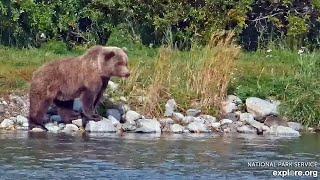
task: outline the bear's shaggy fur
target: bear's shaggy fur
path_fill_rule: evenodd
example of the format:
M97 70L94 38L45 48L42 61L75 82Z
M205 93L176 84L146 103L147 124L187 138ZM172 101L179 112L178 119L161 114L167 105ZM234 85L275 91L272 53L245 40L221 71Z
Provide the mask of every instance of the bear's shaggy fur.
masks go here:
M55 104L58 108L58 114L61 115L65 123L69 123L74 113L72 110L73 100L76 98L80 97L83 105L83 110L82 115L84 119L97 121L102 118L96 113L96 107L106 88L109 80L111 76L122 77L129 77L130 73L127 66L128 60L127 54L123 49L116 47L112 47L94 46L88 50L85 54L79 57L71 58L66 59L49 63L39 68L34 74L31 82L30 93L29 129L36 127L44 128L45 115L50 105Z

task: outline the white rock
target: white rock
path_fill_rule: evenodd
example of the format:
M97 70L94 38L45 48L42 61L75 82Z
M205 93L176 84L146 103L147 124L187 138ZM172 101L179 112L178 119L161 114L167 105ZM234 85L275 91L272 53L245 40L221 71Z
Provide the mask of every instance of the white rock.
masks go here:
M160 123L162 127L172 124L174 124L174 120L170 118L161 118L163 119L159 119L159 123Z
M77 126L73 124L66 124L66 125L62 131L62 132L66 133L70 133L77 132L79 130L78 126Z
M111 116L112 116L119 121L121 120L121 114L119 110L117 109L107 109L106 113L108 117Z
M169 117L171 117L175 110L176 110L177 106L177 105L174 99L169 99L171 100L168 100L165 106L165 112L164 116Z
M194 121L195 117L191 116L186 116L182 119L181 123L184 124L188 124Z
M202 110L196 109L189 109L186 111L186 115L188 116L192 116L195 117L200 115L201 111Z
M233 123L233 121L229 119L222 119L221 121L220 119L220 123L221 125L225 124L229 124Z
M234 95L228 95L226 99L227 102L234 103L237 105L241 104L242 102L242 100L238 97Z
M217 122L217 121L216 117L214 117L210 115L200 115L199 118L203 119L205 123L206 124L210 124L216 122Z
M270 134L272 134L278 136L284 136L295 137L300 136L300 133L297 131L289 127L281 126L277 126L275 127L271 127Z
M82 119L75 119L77 120L72 120L72 124L73 124L79 127L82 127L83 125Z
M96 121L98 122L93 121L89 121L86 126L85 129L86 131L93 132L116 132L117 130L112 123L112 121L108 119L104 118L100 121Z
M7 128L14 125L14 121L10 119L5 119L1 122L0 127L3 128Z
M259 130L259 131L263 131L263 127L266 126L264 124L257 121L253 119L249 119L248 117L245 122L250 125Z
M249 97L251 98L246 99L246 103L247 111L253 115L255 119L261 119L271 114L276 115L278 114L278 110L277 109L278 105L262 99L254 97Z
M109 114L108 119L111 120L112 123L115 127L118 123L119 124L121 123L114 117L110 115Z
M256 134L257 132L257 130L250 126L246 125L242 126L236 128L237 132L241 133L252 134Z
M59 126L53 123L47 123L46 125L45 123L45 128L47 128L48 132L57 133L59 132L60 128L58 127Z
M287 123L289 127L297 131L301 131L303 128L302 124L301 123L293 122L289 122Z
M132 131L136 130L136 126L135 122L133 123L131 123L127 121L127 123L126 121L123 125L122 123L122 127L121 127L123 131Z
M137 129L135 130L136 132L149 133L159 133L161 132L160 123L155 119L139 119L137 122Z
M16 123L20 125L27 125L28 127L28 119L26 117L19 115L16 117Z
M193 120L193 122L198 122L204 124L205 124L205 120L199 117L194 117Z
M178 124L173 124L171 127L171 131L174 133L183 133L184 129L184 127Z
M271 128L265 125L263 126L262 127L262 131L266 132L264 133L269 133L271 129L269 129Z
M34 128L30 131L33 132L44 132L45 130L41 128Z
M121 100L119 101L126 102L127 102L127 98L123 96L122 95L119 99Z
M119 85L117 83L113 83L115 82L109 80L108 83L108 84L107 88L111 90L112 91L116 91L117 90Z
M252 114L248 113L241 113L239 117L239 121L243 121L244 122L254 120L254 118Z
M235 103L223 101L222 104L222 113L225 114L233 112L237 110L237 105Z
M213 122L212 124L211 122L211 127L216 129L220 128L221 125L220 122Z
M172 115L172 118L178 121L179 122L181 122L183 120L184 116L183 114L176 112L175 111Z
M209 132L209 131L205 125L205 124L198 122L191 122L187 127L190 132L196 133Z
M127 112L126 112L125 116L125 120L130 122L135 121L143 117L138 113L134 111L130 110Z

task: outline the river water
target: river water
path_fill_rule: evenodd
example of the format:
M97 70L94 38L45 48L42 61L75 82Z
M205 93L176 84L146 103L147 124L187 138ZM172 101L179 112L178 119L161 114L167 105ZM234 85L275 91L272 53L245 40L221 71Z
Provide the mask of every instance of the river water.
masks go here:
M0 131L0 179L104 179L258 179L283 178L279 176L273 176L274 171L297 170L310 171L307 176L302 177L308 179L318 176L320 164L320 134L306 134L296 138L285 138L267 137L255 135L227 135L223 136L208 134L171 135L141 134L130 133L121 135L115 134L75 134L71 135L63 134L37 133ZM289 178L302 179L296 175Z

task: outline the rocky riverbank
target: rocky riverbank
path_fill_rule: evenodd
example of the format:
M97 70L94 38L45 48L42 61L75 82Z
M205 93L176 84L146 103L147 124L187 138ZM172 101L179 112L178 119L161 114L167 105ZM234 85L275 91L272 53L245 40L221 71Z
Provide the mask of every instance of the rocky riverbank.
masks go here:
M200 109L189 109L184 113L177 111L177 105L174 99L168 100L165 106L165 112L163 117L159 118L147 118L135 111L131 110L129 106L125 104L118 105L111 109L107 109L103 119L99 122L89 121L85 128L82 127L82 119L73 120L71 124L65 124L61 123L61 118L55 114L48 115L50 120L45 126L51 133L74 133L87 131L87 132L110 133L121 133L125 132L138 133L217 133L221 134L236 133L242 133L272 136L300 136L301 131L314 132L319 130L315 128L308 128L304 127L299 123L293 122L289 122L280 117L278 113L278 107L281 102L264 100L254 97L250 97L243 102L239 97L230 94L223 103L222 112L223 115L219 118L207 114L203 114ZM29 104L27 96L10 95L6 98L0 98L0 109L1 121L0 128L7 130L28 130L28 122L27 116ZM81 102L77 100L74 105L75 111L81 111ZM35 132L44 131L41 129L35 128L31 131Z

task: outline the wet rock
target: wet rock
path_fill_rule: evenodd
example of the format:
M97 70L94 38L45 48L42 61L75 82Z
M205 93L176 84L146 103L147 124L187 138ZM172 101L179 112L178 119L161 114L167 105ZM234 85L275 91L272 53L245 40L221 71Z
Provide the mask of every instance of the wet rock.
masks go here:
M78 127L82 127L83 126L83 122L82 119L75 119L77 120L72 120L72 124L76 125Z
M61 124L58 124L59 130L63 130L66 126L67 125L63 123L59 123Z
M106 132L110 133L112 132L116 132L117 130L112 123L112 121L108 119L104 118L100 121L96 121L98 122L93 121L89 121L86 126L85 129L86 131L93 132Z
M171 127L171 131L174 133L183 133L184 129L184 127L178 124L173 124Z
M127 121L132 122L142 118L142 116L138 113L134 111L130 110L127 112L126 113L124 118L126 122Z
M275 127L271 127L270 134L278 136L286 136L295 137L300 136L300 133L297 131L289 127L281 126L277 126Z
M79 131L79 130L78 126L77 126L73 124L66 124L63 130L62 131L62 132L67 133L71 133Z
M257 129L258 129L259 132L262 132L263 130L263 128L264 124L257 121L253 119L248 118L248 119L245 120L246 123L252 126Z
M278 105L262 99L254 97L249 97L251 98L246 99L246 103L247 111L253 115L255 119L259 119L258 120L262 119L268 115L277 115L278 113L277 109Z
M193 133L204 133L209 132L209 131L205 125L205 124L198 122L191 122L187 127L188 130Z
M293 122L289 122L287 123L289 127L297 131L301 131L303 129L303 125L301 123Z
M220 119L220 123L221 125L225 124L229 124L233 123L233 121L229 119L222 119L221 121Z
M169 117L171 117L175 110L176 110L177 106L177 105L174 99L169 99L171 100L168 100L165 106L165 112L164 116Z
M30 131L33 132L45 132L45 130L41 128L34 128Z
M197 109L189 109L186 111L186 115L189 116L197 117L198 116L201 114L201 110Z
M26 117L19 115L16 117L16 123L21 126L26 127L30 126L29 125L28 120Z
M121 114L119 110L117 109L107 109L107 113L106 111L107 117L112 116L119 121L121 121Z
M133 124L129 122L124 122L126 123L122 124L122 130L127 132L128 131L135 131L136 130L136 126L135 123Z
M112 123L115 127L117 124L120 124L120 121L113 117L114 116L109 115L108 117L109 121L110 119Z
M155 119L141 119L137 120L137 129L135 130L136 132L147 133L159 133L161 132L160 123Z
M0 127L1 128L8 128L14 125L14 121L11 119L5 119L1 122Z
M288 126L287 122L285 121L281 118L277 116L271 115L269 116L267 116L264 122L265 125L269 127L274 126Z
M236 128L237 132L241 133L250 134L256 134L257 132L257 130L256 129L252 127L247 125L244 125Z
M180 113L176 112L175 111L172 115L172 117L175 121L179 122L183 122L182 121L184 117L184 115Z
M49 132L54 133L58 133L60 129L57 124L51 123L47 123L46 125L45 123L45 127L48 131Z

